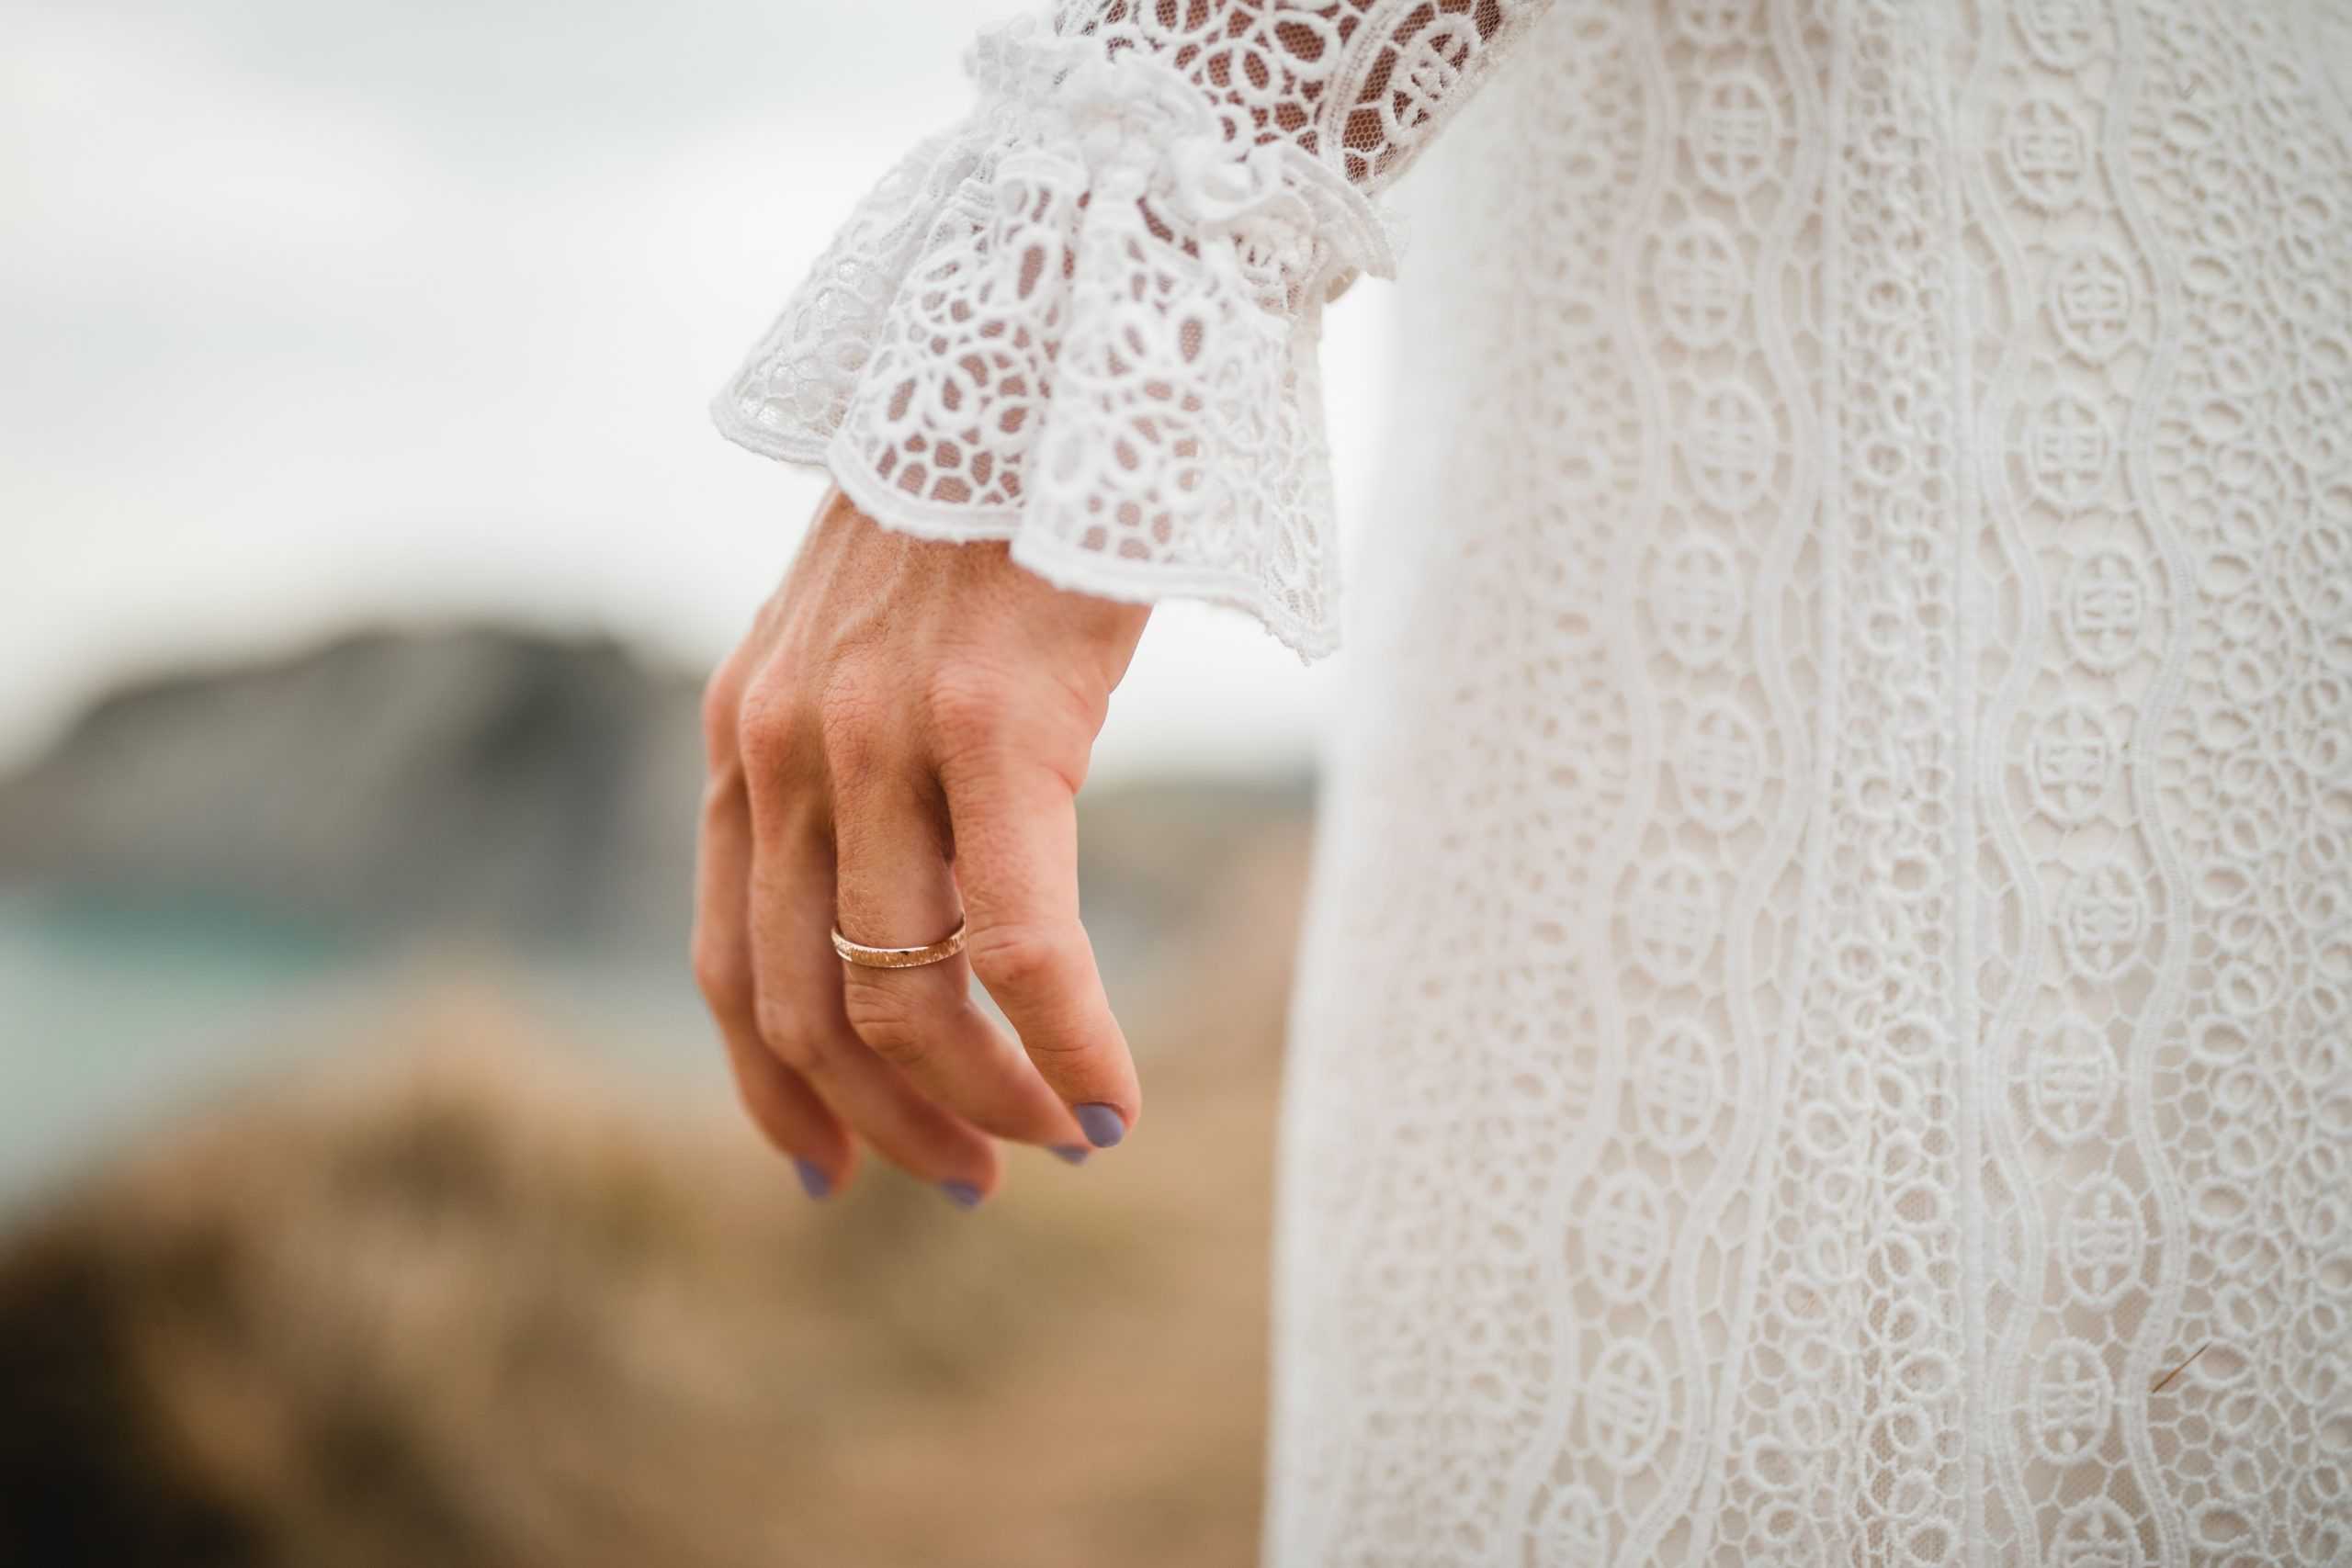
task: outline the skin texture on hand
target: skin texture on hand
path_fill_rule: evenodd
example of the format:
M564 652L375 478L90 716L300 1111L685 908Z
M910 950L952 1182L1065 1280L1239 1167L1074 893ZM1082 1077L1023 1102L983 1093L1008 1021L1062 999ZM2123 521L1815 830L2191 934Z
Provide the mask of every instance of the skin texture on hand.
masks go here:
M928 542L882 529L836 493L829 496L797 561L746 638L712 675L703 704L708 772L699 851L694 963L750 1114L820 1196L852 1179L860 1144L969 1204L1000 1181L999 1138L1070 1149L1115 1142L1140 1114L1140 1087L1078 917L1074 801L1113 689L1125 671L1149 610L1061 591L1012 563L1005 545ZM965 953L926 967L889 970L848 965L831 946L830 928L870 947L916 947L945 938L964 917L970 924ZM1009 1039L969 997L976 975L1019 1034Z

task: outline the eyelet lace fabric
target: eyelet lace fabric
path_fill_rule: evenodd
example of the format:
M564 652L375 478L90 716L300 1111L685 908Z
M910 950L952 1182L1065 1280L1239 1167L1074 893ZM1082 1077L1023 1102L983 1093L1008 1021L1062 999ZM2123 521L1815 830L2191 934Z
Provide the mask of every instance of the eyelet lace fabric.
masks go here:
M1251 608L1303 651L1330 642L1334 582L1312 353L1318 303L1335 276L1387 265L1382 192L1422 151L1393 479L1353 602L1356 707L1327 790L1285 1106L1268 1561L1276 1566L2192 1568L2352 1563L2352 154L2348 0L1100 0L979 46L980 109L875 193L718 406L729 433L775 456L820 462L885 524L944 538L1000 537L1055 581L1122 598L1192 592Z
M1064 587L1130 601L1185 594L1243 607L1306 657L1335 645L1335 532L1315 352L1325 295L1358 272L1392 275L1393 239L1374 201L1510 38L1512 13L1491 0L1353 0L1316 7L1160 0L1093 0L986 32L967 58L982 102L964 126L922 144L867 198L713 408L722 432L757 452L828 468L849 499L886 525L934 539L1011 539L1015 559Z

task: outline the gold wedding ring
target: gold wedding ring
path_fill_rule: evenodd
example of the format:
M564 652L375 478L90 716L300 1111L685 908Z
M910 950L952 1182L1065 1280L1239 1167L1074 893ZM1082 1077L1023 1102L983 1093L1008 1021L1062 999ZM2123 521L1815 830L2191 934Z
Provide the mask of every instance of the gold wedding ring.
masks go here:
M854 942L843 936L837 926L831 931L832 944L842 959L854 965L872 968L893 969L917 967L941 962L962 951L966 943L968 923L967 919L946 938L930 945L909 948L873 947Z

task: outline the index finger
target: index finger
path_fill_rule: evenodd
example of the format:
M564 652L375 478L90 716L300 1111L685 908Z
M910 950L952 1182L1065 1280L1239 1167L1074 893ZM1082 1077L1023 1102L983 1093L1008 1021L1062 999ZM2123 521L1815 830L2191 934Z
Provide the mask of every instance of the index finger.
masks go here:
M1052 767L1004 758L983 771L945 770L941 781L948 806L957 879L969 925L966 952L973 971L1002 1010L1042 1077L1071 1108L1091 1143L1101 1148L1118 1143L1140 1114L1140 1087L1128 1047L1111 1009L1079 913L1075 799L1068 782Z

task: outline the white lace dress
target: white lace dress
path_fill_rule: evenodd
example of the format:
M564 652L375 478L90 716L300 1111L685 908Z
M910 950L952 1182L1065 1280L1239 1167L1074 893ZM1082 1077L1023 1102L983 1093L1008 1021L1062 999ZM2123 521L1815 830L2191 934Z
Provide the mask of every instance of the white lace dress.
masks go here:
M876 192L717 406L728 434L775 457L821 463L883 523L938 537L1011 537L1017 558L1062 584L1123 598L1193 593L1248 607L1305 654L1334 641L1336 583L1313 358L1320 301L1351 269L1385 273L1397 241L1377 203L1422 147L1394 482L1350 615L1361 702L1331 777L1294 1042L1281 1217L1272 1564L2299 1565L2352 1563L2352 150L2338 26L2294 0L1087 0L978 46L981 108Z

